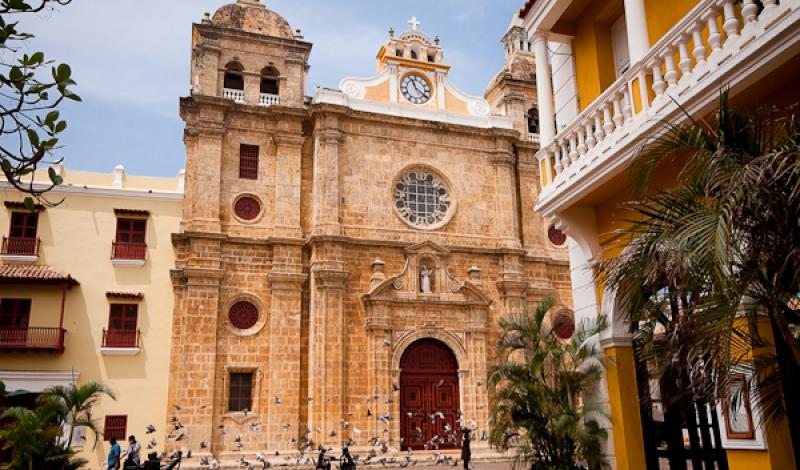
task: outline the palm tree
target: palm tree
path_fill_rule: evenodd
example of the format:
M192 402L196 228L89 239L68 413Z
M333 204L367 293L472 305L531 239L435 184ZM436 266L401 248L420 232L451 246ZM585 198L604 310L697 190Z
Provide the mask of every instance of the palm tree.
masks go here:
M635 200L623 205L630 215L629 227L618 231L622 255L599 266L598 278L616 297L617 306L631 318L641 358L663 377L689 373L688 386L682 389L694 399L709 402L728 397L732 373L745 370L755 378L751 391L759 396L763 417L773 425L789 414L797 427L798 404L782 398L800 394L800 342L792 332L800 323L800 269L800 112L796 107L764 109L750 112L736 110L730 105L727 91L722 92L716 117L709 122L689 118L685 124L666 123L663 133L643 146L631 173ZM652 176L666 165L679 166L678 185L669 189L653 188ZM793 432L797 455L800 433L796 428ZM768 319L769 331L759 326L761 319Z
M95 446L99 433L97 424L92 417L92 409L104 395L116 401L116 395L107 385L95 382L89 382L78 387L74 382L68 386L55 386L45 390L42 396L43 401L54 401L62 406L64 411L62 426L68 426L67 446L71 447L74 436L75 429L82 426L91 431L95 437Z
M592 322L584 322L570 340L561 340L545 319L555 303L551 297L540 302L533 314L509 314L501 322L501 335L499 344L502 361L490 368L488 381L492 392L492 443L506 449L514 447L516 451L516 464L529 464L532 470L542 469L571 470L579 468L577 462L584 462L592 469L606 467L601 450L601 442L607 435L596 419L605 415L601 407L582 402L582 395L596 385L601 378L604 367L604 358L597 336L607 325L603 316Z
M74 459L75 452L61 441L61 428L60 423L63 419L63 408L60 403L44 399L34 410L18 407L7 409L2 415L2 419L8 420L8 424L0 431L0 439L3 443L3 450L11 449L13 453L12 461L3 466L4 470L64 470L78 469L88 462L83 459Z

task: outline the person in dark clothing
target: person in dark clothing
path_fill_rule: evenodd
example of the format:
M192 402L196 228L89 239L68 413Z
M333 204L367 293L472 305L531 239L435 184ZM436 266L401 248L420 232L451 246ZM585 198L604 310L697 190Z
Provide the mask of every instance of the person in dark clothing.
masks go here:
M326 449L321 446L319 450L319 455L317 463L315 468L318 470L330 470L331 466L330 462L326 457Z
M349 451L348 447L344 446L342 450L342 454L341 461L340 470L356 470L355 462Z
M471 439L471 430L467 428L463 428L461 431L463 435L462 446L461 458L463 462L463 466L464 470L469 470L470 466L471 456L471 449L470 445Z

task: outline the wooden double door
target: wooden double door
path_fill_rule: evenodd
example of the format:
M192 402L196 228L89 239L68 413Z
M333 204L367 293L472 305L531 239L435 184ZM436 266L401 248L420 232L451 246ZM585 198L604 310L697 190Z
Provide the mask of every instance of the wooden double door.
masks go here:
M457 448L460 444L459 422L460 412L458 369L456 358L447 346L437 340L428 339L415 342L406 351L401 360L400 397L402 449L438 449Z

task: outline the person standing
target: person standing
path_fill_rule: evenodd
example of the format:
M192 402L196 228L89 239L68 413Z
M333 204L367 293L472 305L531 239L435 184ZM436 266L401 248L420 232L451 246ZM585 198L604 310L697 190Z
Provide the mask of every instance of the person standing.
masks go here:
M108 454L107 465L107 470L117 470L120 468L121 448L117 441L115 437L111 437L109 442L110 442L111 447Z
M463 428L461 431L463 435L462 446L462 451L461 458L462 456L463 466L464 470L469 470L470 466L471 456L471 430L468 428Z
M126 467L131 466L138 468L140 464L140 458L141 446L136 440L135 435L130 435L128 439L129 445L127 449Z

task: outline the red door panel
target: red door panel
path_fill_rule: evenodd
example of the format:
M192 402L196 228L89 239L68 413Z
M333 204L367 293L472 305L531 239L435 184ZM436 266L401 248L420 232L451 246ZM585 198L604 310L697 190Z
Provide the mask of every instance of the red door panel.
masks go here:
M401 382L400 386L401 430L403 438L402 449L435 449L454 448L458 446L458 430L457 423L459 412L458 366L454 356L447 346L437 340L420 340L410 346L401 359Z

